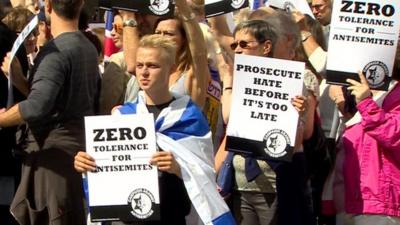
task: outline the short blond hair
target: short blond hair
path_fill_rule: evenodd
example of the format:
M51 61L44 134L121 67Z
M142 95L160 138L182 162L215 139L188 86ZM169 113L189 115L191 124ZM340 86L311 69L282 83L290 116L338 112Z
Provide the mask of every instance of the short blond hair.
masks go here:
M147 35L142 37L138 45L138 48L150 48L161 49L163 53L162 54L165 58L171 65L175 64L175 61L177 48L174 42L167 38L161 35L157 34L153 34L151 35Z

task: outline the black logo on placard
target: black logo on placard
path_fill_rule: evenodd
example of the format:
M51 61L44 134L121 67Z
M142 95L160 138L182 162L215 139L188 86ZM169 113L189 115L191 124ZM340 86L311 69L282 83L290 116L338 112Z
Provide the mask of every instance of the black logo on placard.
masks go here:
M379 87L383 85L386 77L389 76L389 71L387 66L383 62L377 61L373 61L369 63L364 67L363 72L365 75L370 87L375 88Z
M169 0L150 0L150 4L149 8L154 14L159 15L163 15L168 13L169 11Z
M283 8L286 12L291 12L295 10L295 7L292 2L288 1L286 1L285 3L284 1Z
M287 154L286 149L287 145L290 145L290 139L286 132L282 130L278 129L274 129L267 132L264 137L263 140L265 146L264 149L267 154L272 157L277 158L281 157Z
M140 219L145 219L151 216L154 212L153 208L154 206L155 201L154 197L152 193L146 189L142 188L137 188L139 189L136 189L129 195L128 200L128 205L129 203L132 209L131 214Z
M232 0L231 6L236 9L239 9L241 6L242 8L242 6L245 2L245 0Z

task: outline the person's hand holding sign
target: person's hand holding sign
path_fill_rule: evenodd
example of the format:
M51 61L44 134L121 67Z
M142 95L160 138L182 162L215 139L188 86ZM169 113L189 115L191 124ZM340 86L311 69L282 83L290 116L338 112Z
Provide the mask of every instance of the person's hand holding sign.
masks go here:
M175 158L171 152L161 151L159 151L153 155L151 161L150 159L150 164L157 166L160 171L167 172L173 174L174 174L179 177L181 177L181 172L180 167Z
M299 113L300 117L301 116L307 111L307 100L305 96L299 95L300 96L295 96L295 97L291 99L291 102L294 107Z
M96 164L94 159L88 154L85 152L81 151L77 153L74 159L74 166L75 170L81 173L92 171L92 172L96 170Z
M371 91L369 87L368 82L362 72L357 73L359 74L360 82L357 81L352 79L346 79L346 83L347 81L351 86L350 85L347 89L351 91L351 94L355 96L355 99L357 104L366 98L370 96L371 96Z

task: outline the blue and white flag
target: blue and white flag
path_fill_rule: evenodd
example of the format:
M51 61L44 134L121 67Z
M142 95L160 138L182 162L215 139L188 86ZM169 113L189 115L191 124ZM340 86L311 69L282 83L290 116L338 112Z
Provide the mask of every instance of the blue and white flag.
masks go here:
M161 149L171 151L179 164L181 169L182 178L192 203L204 225L234 225L235 221L227 205L218 192L215 177L213 149L211 134L208 124L200 109L192 102L188 96L180 96L173 93L175 100L167 107L161 111L155 123L157 144ZM118 109L121 114L148 113L145 103L144 92L139 92L138 97L135 103L128 103Z

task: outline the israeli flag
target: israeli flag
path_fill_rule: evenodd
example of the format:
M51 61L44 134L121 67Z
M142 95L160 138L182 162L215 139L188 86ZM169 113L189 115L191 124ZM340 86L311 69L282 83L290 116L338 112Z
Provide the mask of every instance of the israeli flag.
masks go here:
M218 192L215 178L213 149L211 134L207 121L198 107L192 102L188 96L182 96L172 93L175 99L170 105L162 110L156 121L156 137L158 146L162 149L167 150L172 152L181 169L182 178L193 206L202 221L206 225L234 225L235 221L227 205ZM145 103L144 93L141 90L135 103L128 103L118 109L121 114L148 113Z

